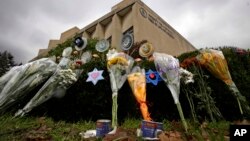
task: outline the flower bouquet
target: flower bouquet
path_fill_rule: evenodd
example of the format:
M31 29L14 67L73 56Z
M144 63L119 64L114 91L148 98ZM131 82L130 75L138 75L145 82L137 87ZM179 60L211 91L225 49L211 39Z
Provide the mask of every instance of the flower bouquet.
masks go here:
M180 102L179 102L180 84L180 76L179 65L179 61L172 56L163 53L159 53L155 52L153 55L156 69L161 77L163 79L167 86L170 90L173 98L176 105L184 127L187 132L187 124L185 119L183 113Z
M246 100L246 99L239 91L232 79L229 71L228 68L227 62L223 55L222 51L215 50L211 49L205 49L207 50L202 50L200 54L196 57L200 64L204 66L216 77L220 79L229 86L230 89L233 93L237 100L239 106L240 112L243 116L243 111L242 106L247 113L250 113L250 108Z
M136 72L132 72L132 73L128 75L128 81L133 93L137 101L140 105L140 109L144 120L150 121L152 120L148 111L148 108L146 102L146 81L145 70L140 68L140 67L135 68L137 69Z
M0 78L0 94L1 92L5 86L12 77L14 74L19 73L19 71L20 71L22 67L19 66L15 66L12 68L1 77Z
M107 68L109 72L111 86L112 92L112 103L113 101L112 108L112 126L114 129L114 133L117 127L117 110L118 106L117 105L118 91L122 86L126 80L132 66L134 62L133 58L124 53L118 53L116 50L112 49L107 53Z
M26 64L24 65L12 68L9 72L2 76L0 80L1 81L0 83L4 83L5 85L2 89L0 95L0 112L5 112L7 109L9 107L15 103L21 100L27 94L47 79L55 72L57 67L56 63L51 60L47 58L43 58Z
M69 47L65 49L64 48L63 54L62 52L63 57L59 63L56 71L43 86L30 101L26 104L24 108L16 112L15 116L22 116L29 112L35 107L36 107L41 104L53 97L57 97L59 98L64 96L66 92L66 91L72 84L76 82L82 71L80 68L71 69L68 67L71 67L73 63L74 64L78 64L80 61L82 65L82 62L86 63L91 55L87 52L88 53L83 53L80 59L72 61L70 57L71 57L72 49L73 48Z
M23 109L19 110L15 115L16 116L22 116L29 112L35 107L43 103L49 99L59 90L67 90L73 83L77 81L76 76L76 74L70 69L62 70L64 69L58 69L54 74L54 75L50 77L50 78L37 93L26 105Z

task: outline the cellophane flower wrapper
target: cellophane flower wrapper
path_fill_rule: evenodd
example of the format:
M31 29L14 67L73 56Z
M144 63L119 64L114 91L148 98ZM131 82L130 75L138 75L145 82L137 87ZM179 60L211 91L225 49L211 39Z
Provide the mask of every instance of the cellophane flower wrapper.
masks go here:
M61 69L65 69L69 68L71 61L69 58L63 57L60 61L58 65L58 67L59 65Z
M23 109L18 111L15 115L16 116L22 116L29 112L34 108L38 106L43 103L49 99L54 96L55 92L56 92L59 90L64 90L66 91L71 85L77 81L76 74L70 69L58 69L49 79L37 93L26 105Z
M66 90L75 83L82 73L83 69L75 69L73 70L69 69L70 65L75 62L70 59L72 50L69 46L68 48L64 49L63 53L62 53L64 57L62 58L57 67L56 71L48 80L43 86L30 101L26 104L24 108L16 112L15 116L22 116L29 112L34 108L45 102L51 98L54 97L58 98L62 98L66 93ZM91 59L91 53L89 52L84 52L81 56L81 60L84 64L85 63L89 62Z
M85 64L91 61L92 57L92 52L90 51L86 51L82 54L81 59L82 63Z
M5 86L11 78L11 77L17 73L19 73L19 71L20 71L22 67L18 66L15 66L12 68L1 77L0 78L0 94L1 92Z
M5 85L2 90L0 94L0 113L5 111L6 110L15 103L22 100L27 94L47 79L56 71L57 65L56 63L51 60L47 58L43 58L26 64L13 69L0 79L2 80L0 81L4 81ZM2 79L2 78L6 79L10 79L7 81Z
M72 51L73 51L72 47L68 47L64 49L62 53L62 57L58 65L59 66L63 69L65 69L69 68L71 61L70 59Z
M233 94L236 98L239 105L239 107L241 114L243 114L243 110L249 114L250 114L250 108L246 99L239 91L237 87L233 81L230 74L228 67L227 62L222 52L222 51L215 50L211 49L207 49L200 51L202 53L196 56L196 57L200 64L206 67L207 70L211 72L214 76L221 80L229 86L229 88L233 93Z
M132 72L132 73L128 75L128 81L134 95L137 101L140 105L140 109L144 120L150 121L152 120L148 111L148 108L146 102L146 81L145 70L141 69L140 71L136 72Z
M92 57L92 55L91 51L86 51L84 52L83 52L80 58L80 61L83 63L81 64L85 64L91 61ZM74 69L73 71L76 75L77 81L78 79L81 75L83 71L82 69ZM73 61L69 62L72 63L72 62Z
M118 91L122 86L126 80L127 78L127 74L129 74L134 62L133 58L128 55L124 53L118 53L116 50L112 49L114 50L109 50L109 52L107 54L107 68L109 72L111 86L112 92L112 127L115 128L116 128L118 123L117 114L118 104L117 106Z
M180 81L179 60L170 55L167 54L154 52L153 54L155 66L157 71L161 77L164 81L171 92L173 98L176 105L184 127L187 132L187 124L185 119L183 113L180 102L179 101L180 85Z
M197 55L196 57L200 64L204 66L216 77L220 79L228 85L231 85L233 82L230 73L228 69L228 66L225 58L222 52L222 51L215 50L211 49L206 49L201 51L201 54Z
M159 74L164 81L167 85L168 89L169 88L174 99L175 104L178 103L179 103L180 83L180 78L179 65L179 61L172 56L167 54L161 53L157 53L156 51L153 55L154 57L154 61L156 69Z

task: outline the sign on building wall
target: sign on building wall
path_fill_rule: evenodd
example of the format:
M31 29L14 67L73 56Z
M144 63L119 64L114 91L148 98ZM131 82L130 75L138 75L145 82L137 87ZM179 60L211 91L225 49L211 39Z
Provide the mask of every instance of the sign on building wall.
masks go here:
M174 39L173 33L171 31L167 24L166 24L160 19L155 17L143 8L141 7L139 10L142 17L148 20L157 27L165 33L171 38Z

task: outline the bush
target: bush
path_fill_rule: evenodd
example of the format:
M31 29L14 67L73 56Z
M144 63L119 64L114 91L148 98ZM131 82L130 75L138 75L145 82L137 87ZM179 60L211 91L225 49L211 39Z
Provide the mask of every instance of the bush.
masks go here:
M77 121L81 119L92 120L96 120L102 118L106 118L111 119L112 93L110 86L109 74L106 68L106 53L97 53L94 48L97 41L96 39L90 39L87 48L94 53L99 55L99 58L94 58L88 63L83 66L84 71L78 81L67 91L67 95L61 99L52 99L33 110L31 114L36 116L45 114L56 119L62 119L70 121ZM147 102L151 116L156 121L161 121L165 119L172 120L179 120L179 115L170 92L163 81L160 81L157 86L147 83ZM248 86L250 83L250 61L249 54L241 55L237 54L234 50L234 48L224 47L222 50L227 61L232 78L242 94L248 99L250 98L250 93L249 95L250 87ZM220 80L211 75L207 70L202 69L204 75L210 76L209 77L206 82L211 89L211 96L214 98L215 104L218 107L225 119L232 120L241 118L238 107L237 102L225 84ZM127 118L142 118L140 112L139 106L137 103L127 82L126 82L122 88L118 91L118 117L120 122ZM85 82L87 78L87 73L93 70L95 67L99 70L104 70L103 76L105 80L99 81L95 86L91 83ZM181 89L180 100L183 108L184 114L186 118L191 118L189 103L185 95L185 91ZM64 48L71 45L72 39L62 44L58 45L59 46L48 53L51 57L53 55L60 56ZM178 57L180 62L187 58L196 56L199 52L195 51L193 52L185 53ZM194 105L201 120L207 119L208 115L201 110L197 110L198 102L196 98ZM146 70L150 69L155 70L153 62L148 62L146 59L141 64ZM196 85L200 85L198 83L194 83L192 88L197 89ZM181 88L185 86L182 83ZM192 72L194 70L188 69Z

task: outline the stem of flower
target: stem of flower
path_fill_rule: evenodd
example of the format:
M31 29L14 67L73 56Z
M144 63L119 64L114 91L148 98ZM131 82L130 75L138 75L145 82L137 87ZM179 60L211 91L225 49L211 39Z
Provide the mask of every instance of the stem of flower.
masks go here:
M243 115L243 112L240 101L238 97L236 97L240 111L241 115Z
M176 103L176 104L179 114L181 118L182 123L186 132L187 132L188 127L187 124L186 120L185 120L184 116L181 105L180 103Z
M112 98L112 125L113 129L115 126L116 128L118 123L117 118L117 108L118 110L117 101L118 95L117 94L113 94L114 96Z

